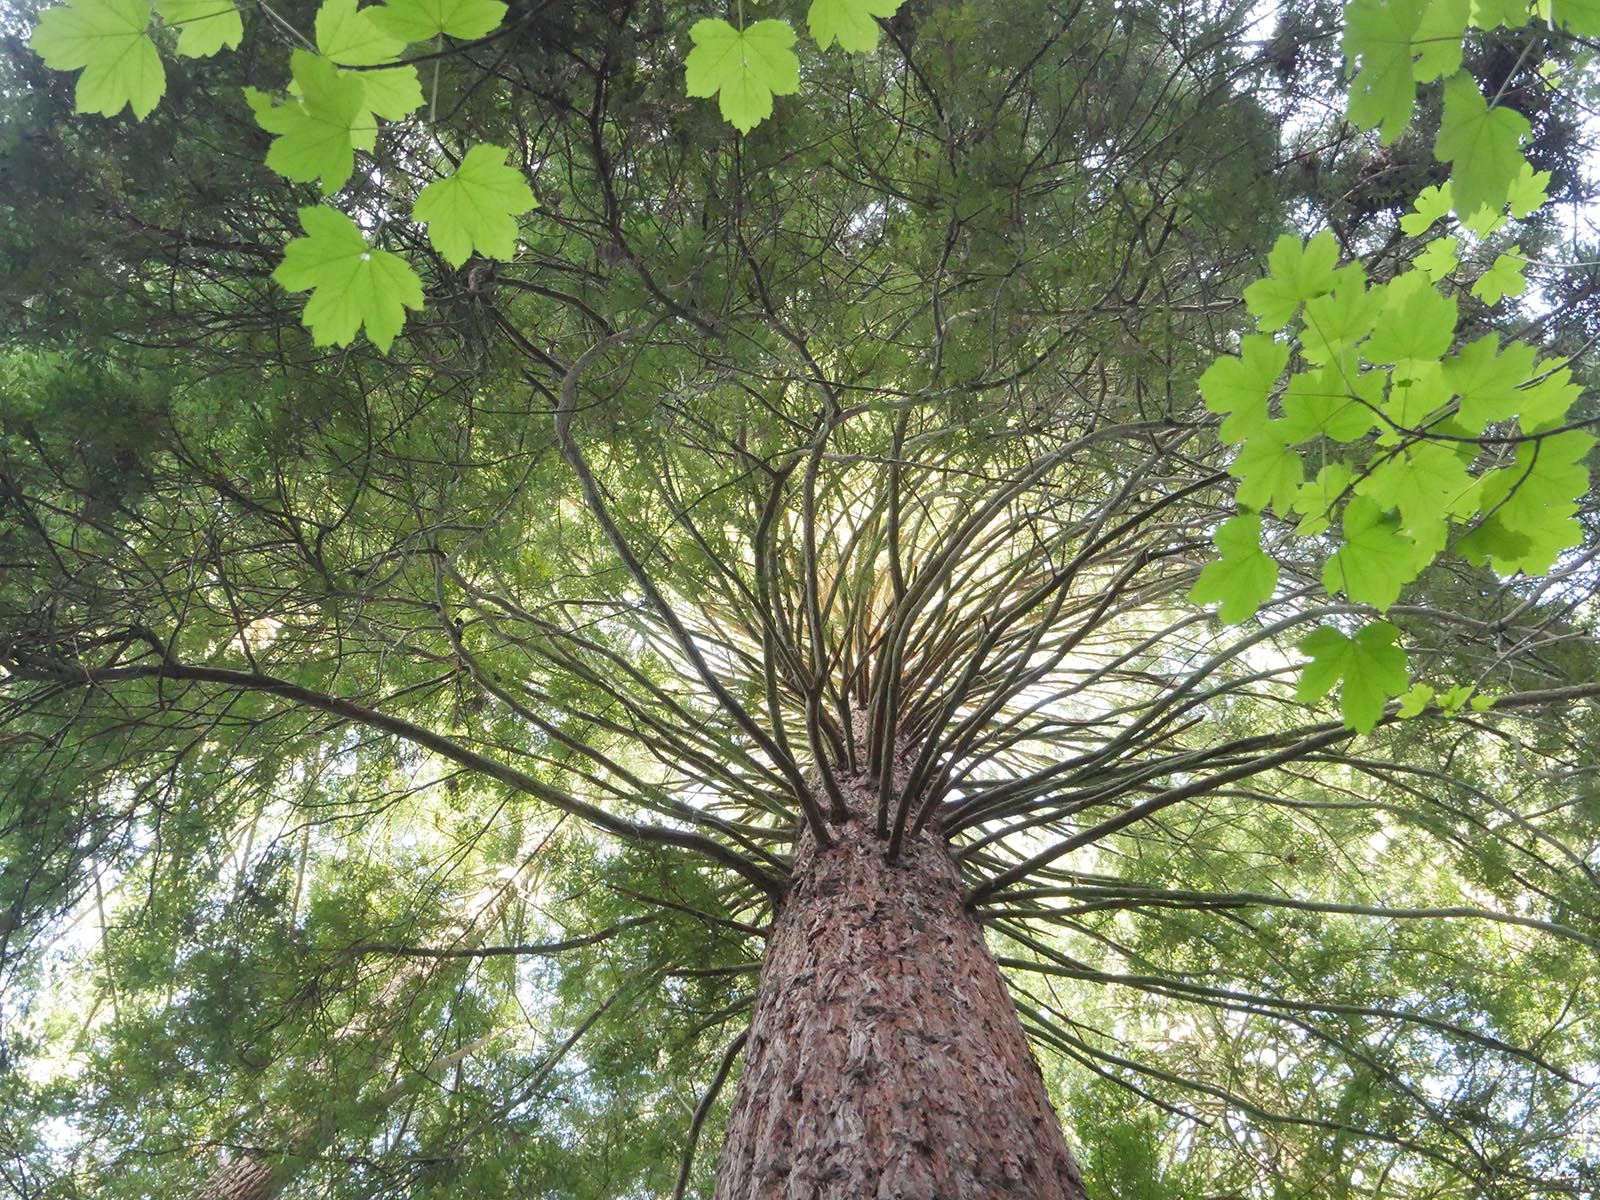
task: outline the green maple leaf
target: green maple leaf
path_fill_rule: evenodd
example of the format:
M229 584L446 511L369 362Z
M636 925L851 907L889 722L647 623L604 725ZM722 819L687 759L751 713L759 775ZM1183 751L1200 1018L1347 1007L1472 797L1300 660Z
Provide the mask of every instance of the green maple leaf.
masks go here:
M1282 430L1291 443L1299 443L1323 435L1339 442L1351 442L1365 435L1377 421L1384 379L1381 374L1370 373L1347 379L1338 367L1327 367L1320 371L1293 375L1284 396Z
M1375 331L1362 346L1362 356L1371 362L1397 365L1397 378L1410 374L1419 364L1437 360L1448 350L1454 339L1457 320L1456 299L1439 294L1422 272L1412 271L1402 275L1384 287L1384 307Z
M1448 444L1423 441L1400 448L1371 467L1354 488L1355 492L1374 501L1382 509L1398 509L1403 527L1419 544L1438 546L1440 533L1449 515L1464 515L1475 507L1474 480L1460 454Z
M1458 714L1462 708L1473 695L1475 689L1473 685L1458 685L1440 693L1438 700L1441 710L1448 716L1453 716Z
M1268 422L1246 441L1228 468L1229 474L1240 480L1235 494L1237 502L1246 508L1261 509L1270 505L1282 513L1292 509L1296 493L1304 479L1303 465L1300 456L1287 446L1280 422Z
M165 78L160 58L148 32L151 14L150 0L71 0L66 4L44 10L28 43L50 68L58 70L82 69L75 91L76 111L114 116L127 106L139 120L150 113L164 94Z
M363 327L373 344L386 353L405 323L405 309L421 309L424 300L419 279L407 263L397 255L371 247L354 221L330 207L304 207L298 212L305 236L292 239L273 278L288 291L312 291L302 319L318 345L348 345Z
M1462 39L1469 17L1470 0L1430 0L1413 35L1412 49L1416 56L1413 72L1417 83L1430 82L1453 74L1460 69L1462 58Z
M1221 556L1205 566L1190 593L1189 599L1198 604L1220 602L1219 617L1225 624L1235 624L1251 617L1272 594L1278 578L1278 564L1261 546L1262 521L1258 514L1244 514L1230 519L1220 526L1212 540Z
M305 182L320 178L324 193L331 193L341 187L353 171L355 142L364 139L371 123L362 82L340 72L329 59L299 49L292 54L292 75L300 91L299 99L275 106L265 95L248 87L244 92L260 126L276 135L265 160L269 168L291 180Z
M1472 294L1488 305L1497 305L1502 298L1519 296L1527 289L1527 282L1523 274L1524 264L1522 259L1516 255L1521 247L1513 246L1510 252L1499 255L1490 269L1473 284L1471 290Z
M1582 461L1596 443L1594 437L1579 431L1569 431L1519 445L1514 464L1482 477L1480 510L1489 515L1483 526L1462 542L1462 550L1475 564L1488 560L1500 574L1547 572L1562 552L1581 542L1583 530L1574 515L1589 486L1589 473Z
M1413 206L1414 211L1400 218L1400 227L1405 234L1415 237L1425 232L1436 222L1450 213L1453 203L1451 185L1447 182L1441 185L1425 188L1419 195Z
M1252 284L1242 293L1248 308L1263 329L1277 329L1284 325L1304 302L1332 291L1338 279L1335 269L1338 256L1338 246L1331 232L1324 230L1305 244L1293 234L1281 235L1268 257L1269 277Z
M1293 506L1294 511L1303 515L1294 532L1301 536L1314 536L1324 532L1329 528L1334 510L1354 478L1353 470L1347 463L1333 462L1323 467L1312 482L1303 485L1296 491Z
M1508 202L1512 216L1520 220L1526 218L1545 204L1548 198L1547 190L1552 174L1548 171L1534 171L1531 164L1525 162L1508 194Z
M1372 330L1383 308L1384 298L1382 291L1367 288L1364 271L1358 265L1353 265L1336 273L1340 280L1331 294L1309 300L1305 305L1304 326L1300 335L1302 354L1308 361L1320 365L1332 364Z
M156 9L165 24L180 31L175 51L181 56L199 58L209 57L225 48L238 47L243 35L242 18L231 0L156 0Z
M1207 408L1213 412L1226 415L1218 434L1225 443L1238 444L1267 422L1267 399L1273 385L1288 363L1289 347L1266 335L1249 335L1241 339L1241 356L1221 356L1199 377L1198 386Z
M1424 13L1425 0L1351 0L1345 7L1344 53L1348 62L1361 64L1350 85L1347 113L1352 122L1362 128L1381 128L1381 142L1391 144L1410 121L1415 92L1412 43Z
M340 66L371 66L393 61L405 48L407 42L384 31L375 19L376 8L358 9L357 0L324 0L315 17L315 37L318 51Z
M1488 107L1471 72L1462 71L1445 82L1443 115L1435 147L1436 159L1453 164L1451 180L1456 214L1464 220L1483 209L1498 215L1527 165L1520 148L1531 132L1527 118L1505 106Z
M1342 591L1354 602L1369 604L1382 612L1397 600L1404 585L1414 580L1433 555L1421 552L1416 541L1400 532L1400 519L1390 515L1369 497L1357 495L1346 507L1343 518L1344 545L1324 564L1323 584L1330 593Z
M1520 389L1517 395L1519 424L1524 433L1532 434L1559 426L1565 421L1570 407L1582 393L1582 389L1572 382L1570 370L1558 364L1563 360L1555 359L1540 363L1533 373L1539 380Z
M1507 420L1516 414L1522 401L1518 389L1532 377L1535 354L1533 347L1518 343L1509 344L1503 353L1497 355L1498 339L1493 333L1474 341L1442 364L1444 383L1460 398L1458 416L1463 425L1477 434L1494 422Z
M374 17L377 8L358 9L356 0L324 0L315 20L316 45L321 54L342 67L374 67L395 61L405 49L406 43L381 29ZM402 120L422 104L422 93L416 67L407 65L385 70L340 71L341 76L358 81L363 89L363 107L371 113L392 121ZM359 122L355 146L370 152L375 144L376 123Z
M1416 269L1426 275L1430 281L1437 282L1455 270L1459 264L1458 249L1458 239L1453 236L1442 236L1431 241L1424 250L1415 260Z
M1471 0L1471 24L1477 28L1488 30L1504 25L1510 28L1517 28L1527 24L1530 7L1527 0Z
M1414 364L1407 377L1395 379L1382 406L1384 415L1392 425L1403 431L1416 431L1430 429L1451 397L1450 389L1444 384L1441 365L1437 362ZM1399 435L1393 427L1380 433L1378 441L1383 444L1393 444L1399 441Z
M1320 627L1301 642L1300 649L1312 659L1302 670L1295 697L1305 702L1316 701L1339 685L1341 710L1346 725L1363 733L1370 731L1381 717L1386 700L1406 692L1408 679L1406 652L1397 645L1400 630L1386 621L1374 621L1361 628L1352 640L1333 627Z
M1418 683L1402 696L1396 715L1404 720L1418 716L1434 698L1436 689L1425 683Z
M835 39L846 52L866 52L875 49L880 33L876 18L889 18L898 10L903 0L812 0L807 17L808 29L819 48L826 49Z
M467 261L474 249L486 257L507 260L515 258L518 229L517 217L535 207L535 199L521 171L506 165L508 149L481 143L470 148L454 174L429 184L419 195L413 209L413 218L427 223L430 242L451 265L457 268Z
M1582 37L1592 37L1600 35L1600 0L1551 0L1546 11L1552 12L1555 21Z
M721 114L742 133L747 133L772 114L774 95L790 95L799 90L799 62L792 49L796 34L785 20L761 20L741 31L724 20L707 18L697 22L689 32L694 45L686 60L686 88L688 96L702 98L718 95Z
M499 0L388 0L385 4L371 10L378 29L405 43L426 41L442 34L462 40L473 40L485 37L500 26L508 7Z

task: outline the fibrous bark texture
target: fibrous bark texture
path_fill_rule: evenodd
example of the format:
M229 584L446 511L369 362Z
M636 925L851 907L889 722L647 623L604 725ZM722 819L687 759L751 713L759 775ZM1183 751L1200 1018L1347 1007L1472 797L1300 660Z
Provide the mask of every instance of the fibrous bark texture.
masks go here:
M820 852L806 835L797 851L795 879L770 936L738 1091L731 1114L714 1194L719 1200L1084 1200L1084 1188L1004 983L977 923L962 907L959 875L936 829L909 840L897 863L890 866L867 809L866 786L850 787L853 819L831 826L836 842Z

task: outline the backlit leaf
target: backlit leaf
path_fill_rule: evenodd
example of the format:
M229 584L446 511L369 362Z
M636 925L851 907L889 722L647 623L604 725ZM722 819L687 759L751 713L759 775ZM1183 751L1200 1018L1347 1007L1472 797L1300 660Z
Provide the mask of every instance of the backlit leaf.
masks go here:
M1499 255L1490 269L1477 280L1471 288L1472 294L1488 305L1497 305L1502 298L1519 296L1527 289L1527 282L1523 274L1524 262L1516 253L1519 248L1514 246L1510 252Z
M420 281L405 260L392 253L372 248L354 221L330 207L303 207L298 214L306 235L291 240L273 278L288 291L312 291L302 319L318 345L348 345L363 327L373 344L386 353L405 323L405 309L420 309L424 301Z
M1356 496L1345 508L1343 522L1344 545L1324 564L1323 583L1330 593L1342 591L1354 602L1368 604L1382 611L1395 603L1404 585L1415 579L1432 555L1421 551L1415 541L1401 532L1399 518L1386 513L1380 505L1366 496Z
M1488 106L1472 73L1464 71L1450 78L1444 85L1444 109L1434 153L1439 160L1452 163L1451 183L1456 214L1464 219L1485 208L1498 215L1527 165L1520 148L1531 132L1528 118L1504 105Z
M1223 523L1212 538L1220 557L1206 565L1190 593L1189 599L1198 604L1220 603L1219 616L1224 623L1232 624L1249 619L1272 594L1278 578L1278 564L1263 549L1260 543L1262 524L1259 514L1242 514Z
M688 96L702 98L717 95L722 116L742 132L748 132L772 114L774 95L789 95L799 90L799 62L792 49L796 34L785 20L760 20L741 31L722 19L707 18L696 22L689 32L694 45L686 60L686 87Z
M268 150L266 165L288 179L305 183L320 178L324 193L334 192L349 178L354 166L353 151L363 129L371 129L371 118L364 104L364 90L360 81L340 73L329 59L298 49L292 56L292 73L301 95L278 106L260 92L246 88L246 97L261 127L277 135Z
M808 29L819 48L826 49L837 39L840 48L848 52L867 52L875 48L880 34L876 19L892 16L904 0L812 0L807 17Z
M1359 65L1350 85L1347 112L1349 119L1360 128L1380 128L1383 144L1392 143L1410 121L1415 93L1412 44L1424 12L1426 0L1351 0L1346 4L1343 49L1347 61Z
M452 176L431 183L418 195L412 217L427 224L430 241L447 261L459 268L475 250L486 257L507 260L516 257L517 217L534 207L536 201L521 171L505 164L509 151L493 145L481 144L471 147Z
M1300 649L1312 659L1303 669L1295 695L1302 701L1315 701L1339 686L1341 711L1346 725L1364 733L1371 730L1381 717L1386 701L1407 691L1408 674L1406 654L1397 644L1400 630L1386 621L1374 621L1361 628L1353 639L1332 627L1320 627L1301 642Z
M441 34L463 40L483 38L499 27L508 7L500 0L389 0L372 11L374 23L385 33L406 43L427 41Z
M1338 257L1338 246L1331 232L1323 230L1305 244L1296 235L1286 234L1279 238L1268 258L1269 277L1252 284L1243 291L1247 306L1263 329L1277 329L1286 323L1304 302L1332 291L1337 281L1335 269Z
M1241 339L1241 356L1224 356L1217 359L1199 378L1198 387L1209 411L1226 416L1218 434L1225 443L1238 444L1267 422L1267 400L1273 386L1287 364L1289 347L1266 335L1250 335Z
M183 57L205 58L225 48L238 47L243 35L242 19L232 0L156 0L156 10L166 25L178 30L177 53Z
M165 91L165 73L155 46L148 34L151 12L150 0L71 0L66 4L44 10L29 43L49 67L59 70L83 69L75 88L76 111L114 116L127 106L139 120L153 110Z

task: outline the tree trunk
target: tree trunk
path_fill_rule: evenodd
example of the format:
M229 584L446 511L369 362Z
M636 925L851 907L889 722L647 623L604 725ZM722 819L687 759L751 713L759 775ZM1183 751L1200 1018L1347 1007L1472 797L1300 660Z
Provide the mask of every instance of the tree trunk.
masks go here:
M1000 972L977 923L963 908L958 872L935 828L908 840L898 864L890 866L874 830L875 789L846 780L853 818L830 827L836 842L820 853L806 833L797 850L794 884L775 921L764 962L740 1083L731 1113L716 1182L715 1200L1082 1200L1084 1188Z

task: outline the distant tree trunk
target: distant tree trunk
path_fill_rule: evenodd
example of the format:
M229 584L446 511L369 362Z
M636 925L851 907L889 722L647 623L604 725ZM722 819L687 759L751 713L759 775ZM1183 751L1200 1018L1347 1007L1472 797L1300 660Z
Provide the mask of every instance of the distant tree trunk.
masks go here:
M958 871L935 829L908 840L898 865L889 865L874 829L875 791L858 781L848 790L853 819L831 827L836 843L820 853L806 834L798 847L794 881L769 938L742 1072L717 1173L715 1200L1082 1200L1083 1185L1001 975L976 921L963 909Z

